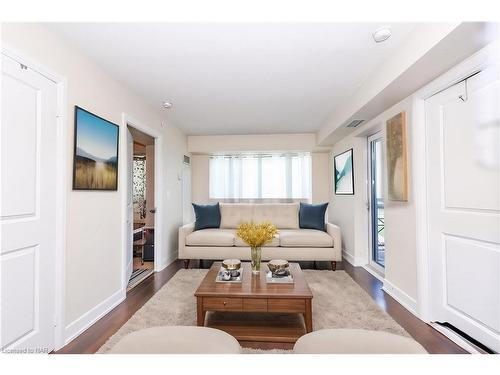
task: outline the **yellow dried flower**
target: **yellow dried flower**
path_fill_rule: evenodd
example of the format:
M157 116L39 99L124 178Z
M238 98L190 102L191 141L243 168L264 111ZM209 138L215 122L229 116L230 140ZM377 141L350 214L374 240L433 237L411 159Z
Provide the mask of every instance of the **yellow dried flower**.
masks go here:
M278 232L277 228L272 223L268 222L263 222L258 224L253 222L244 222L239 225L235 234L239 237L247 244L251 247L259 247L271 241L275 236Z

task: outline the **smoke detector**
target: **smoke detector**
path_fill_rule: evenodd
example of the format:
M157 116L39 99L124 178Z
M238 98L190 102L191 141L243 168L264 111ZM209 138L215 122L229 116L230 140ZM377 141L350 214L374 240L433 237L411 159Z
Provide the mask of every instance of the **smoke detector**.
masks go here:
M164 101L163 103L163 107L166 109L168 109L172 108L173 104L173 103L168 101Z
M391 35L391 28L389 27L381 27L373 32L372 36L374 40L376 43L380 43L386 41Z

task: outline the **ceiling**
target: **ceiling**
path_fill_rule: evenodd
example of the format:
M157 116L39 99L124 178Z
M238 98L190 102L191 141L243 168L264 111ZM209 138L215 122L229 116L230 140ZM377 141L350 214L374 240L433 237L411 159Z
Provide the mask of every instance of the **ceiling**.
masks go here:
M234 134L299 133L317 131L338 107L342 106L370 74L392 54L416 25L412 23L390 23L393 35L388 41L378 44L373 41L371 32L388 23L245 24L121 23L59 23L50 25L52 30L62 35L72 44L76 45L112 76L140 94L155 107L163 111L162 102L168 100L174 105L167 113L168 119L189 135Z

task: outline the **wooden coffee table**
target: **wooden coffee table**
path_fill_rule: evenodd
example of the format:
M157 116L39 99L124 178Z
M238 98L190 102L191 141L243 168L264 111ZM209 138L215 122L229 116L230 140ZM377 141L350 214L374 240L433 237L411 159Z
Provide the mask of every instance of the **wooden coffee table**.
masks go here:
M208 326L226 331L241 341L265 341L294 343L301 335L312 331L312 295L299 264L295 263L290 263L290 270L294 279L294 284L275 284L267 283L265 276L268 269L264 262L261 267L260 275L252 275L250 263L242 263L243 271L243 279L241 283L222 283L214 281L221 266L221 262L215 262L212 266L195 293L197 300L197 326ZM295 319L281 319L274 314L270 313L301 314ZM212 319L206 316L207 311L227 312L228 314L218 314Z

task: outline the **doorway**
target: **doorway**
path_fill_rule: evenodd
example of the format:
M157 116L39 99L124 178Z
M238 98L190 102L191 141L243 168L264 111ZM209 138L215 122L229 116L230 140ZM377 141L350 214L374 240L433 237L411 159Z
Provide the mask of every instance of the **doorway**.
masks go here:
M155 252L155 216L156 212L155 199L155 138L127 124L128 157L127 161L128 165L127 196L127 225L130 232L127 237L132 239L129 245L127 258L128 262L127 273L128 280L127 285L127 291L138 285L154 272Z
M369 266L379 273L383 275L385 266L385 237L384 200L384 140L382 132L378 132L368 137L368 198L369 220L369 241L370 247L369 262Z

